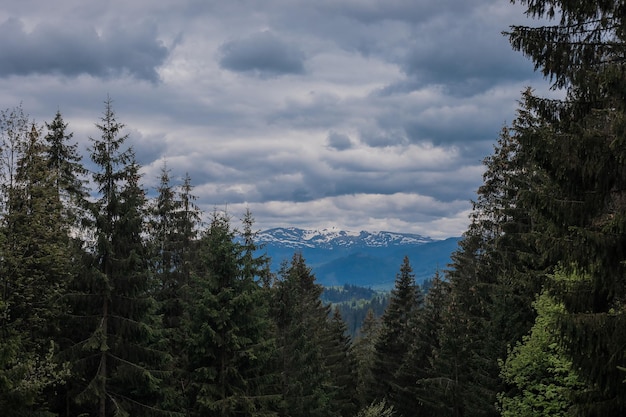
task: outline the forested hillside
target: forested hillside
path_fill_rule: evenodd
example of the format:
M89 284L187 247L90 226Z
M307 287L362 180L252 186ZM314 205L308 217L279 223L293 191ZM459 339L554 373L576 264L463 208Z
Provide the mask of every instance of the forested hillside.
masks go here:
M537 27L513 26L507 34L514 49L526 54L565 96L561 100L538 97L530 88L522 94L516 119L503 129L491 155L486 156L484 180L473 204L471 221L447 270L430 278L427 291L416 283L411 259L404 257L380 318L373 305L365 313L358 333L353 339L340 312L322 301L323 289L298 251L273 274L268 257L258 256L252 212L236 222L225 212L202 213L196 205L191 177L162 168L159 186L150 194L142 185L141 171L126 131L108 98L87 149L91 161L84 161L60 110L44 125L30 119L20 105L0 112L0 413L4 416L331 416L613 416L626 415L626 334L625 330L626 275L626 4L616 1L522 1L529 16L542 20ZM325 299L338 305L345 301L340 290L326 292Z

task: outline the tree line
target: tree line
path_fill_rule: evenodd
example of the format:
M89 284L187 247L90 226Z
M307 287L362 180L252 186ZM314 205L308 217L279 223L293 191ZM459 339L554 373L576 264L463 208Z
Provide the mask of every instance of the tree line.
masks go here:
M140 167L109 99L90 145L91 172L84 167L60 111L44 129L29 121L19 106L1 113L0 335L0 408L6 415L77 416L171 415L266 416L589 416L623 415L626 407L626 334L624 330L626 235L626 147L625 6L622 1L521 1L530 17L539 18L544 26L514 26L506 33L513 47L528 56L565 96L559 100L540 97L530 89L523 92L515 121L502 129L492 154L484 159L485 173L474 203L469 225L448 268L430 279L428 292L416 284L409 258L404 258L382 317L368 312L355 339L348 336L342 314L320 301L323 290L298 252L274 274L255 243L252 213L247 213L237 229L228 214L214 211L203 224L188 175L176 186L164 166L155 198L149 199L141 185ZM96 189L86 192L87 181Z
M195 200L189 175L173 186L168 169L163 166L155 197L149 199L141 185L140 169L122 123L118 122L110 99L106 100L102 118L96 125L100 135L90 140L89 155L95 169L87 171L60 111L44 128L28 118L20 106L0 113L2 175L0 245L0 409L4 415L31 416L246 415L340 415L357 407L346 378L349 343L343 322L320 299L322 290L299 254L283 264L278 274L270 274L269 259L259 253L254 240L253 219L249 211L241 221L241 230L235 229L228 214L214 210L206 224ZM87 182L95 188L88 193Z

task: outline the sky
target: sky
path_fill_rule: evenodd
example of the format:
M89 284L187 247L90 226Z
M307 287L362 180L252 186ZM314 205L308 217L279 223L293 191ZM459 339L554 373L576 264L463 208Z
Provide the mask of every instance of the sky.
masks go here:
M95 125L103 115L105 99L110 96L118 121L126 125L125 131L142 167L144 187L153 194L163 167L167 168L175 186L188 172L201 208L206 212L226 209L236 222L250 208L259 230L274 227L333 228L354 231L390 231L416 233L438 239L461 235L468 227L471 204L482 181L483 159L491 153L502 127L513 120L522 90L529 86L544 91L548 85L526 57L512 50L503 32L513 24L530 24L521 7L506 0L131 0L90 1L78 0L25 0L1 2L0 20L0 110L20 106L38 123L50 122L60 110L88 165L90 138L99 137Z

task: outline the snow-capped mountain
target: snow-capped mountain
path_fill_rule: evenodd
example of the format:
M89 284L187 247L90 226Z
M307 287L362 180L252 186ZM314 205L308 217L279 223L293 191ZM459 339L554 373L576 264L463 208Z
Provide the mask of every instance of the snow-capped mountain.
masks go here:
M454 238L438 241L416 234L383 231L377 232L360 231L356 232L345 231L334 228L324 229L303 229L291 227L269 229L258 233L256 240L263 250L272 260L272 264L275 270L285 260L289 261L295 252L301 252L316 276L317 281L325 286L350 284L368 287L391 288L404 257L408 256L416 276L416 280L420 282L432 276L436 270L445 269L450 260L451 253L456 250L458 238Z
M334 228L317 230L309 229L292 228L274 228L260 232L257 236L257 242L265 244L270 243L274 245L289 248L322 248L326 249L368 247L384 247L408 245L417 245L432 242L432 239L416 234L386 232L388 231L372 232L363 231L357 232L345 231Z

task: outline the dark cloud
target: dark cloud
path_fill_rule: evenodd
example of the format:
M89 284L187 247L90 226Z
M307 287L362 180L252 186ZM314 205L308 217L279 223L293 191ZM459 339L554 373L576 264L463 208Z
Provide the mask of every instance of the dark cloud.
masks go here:
M505 29L499 21L491 21L487 15L468 19L464 16L453 16L416 27L406 54L399 63L408 78L386 88L388 92L402 90L413 91L421 87L434 84L443 86L446 92L452 96L470 96L486 90L498 82L515 80L519 81L527 80L532 73L532 66L522 55L512 51L508 42L500 32Z
M298 47L279 38L268 30L247 37L224 43L220 48L221 55L220 62L221 67L235 72L252 73L262 76L276 76L288 74L300 74L304 72L304 54Z
M348 135L331 131L328 135L327 140L328 146L336 150L344 150L348 149L352 147L352 141Z
M158 82L157 68L163 64L168 54L168 49L157 40L156 28L152 25L139 23L133 26L111 27L99 35L93 27L73 23L65 26L42 24L36 26L31 32L27 32L22 22L16 19L9 19L0 25L0 76L39 74L58 74L71 77L86 74L101 78L108 78L123 75L129 75L135 78L154 82Z
M376 128L364 128L359 130L359 137L361 142L373 148L382 147L386 147L405 144L409 142L406 135L403 131L397 129L383 130Z

